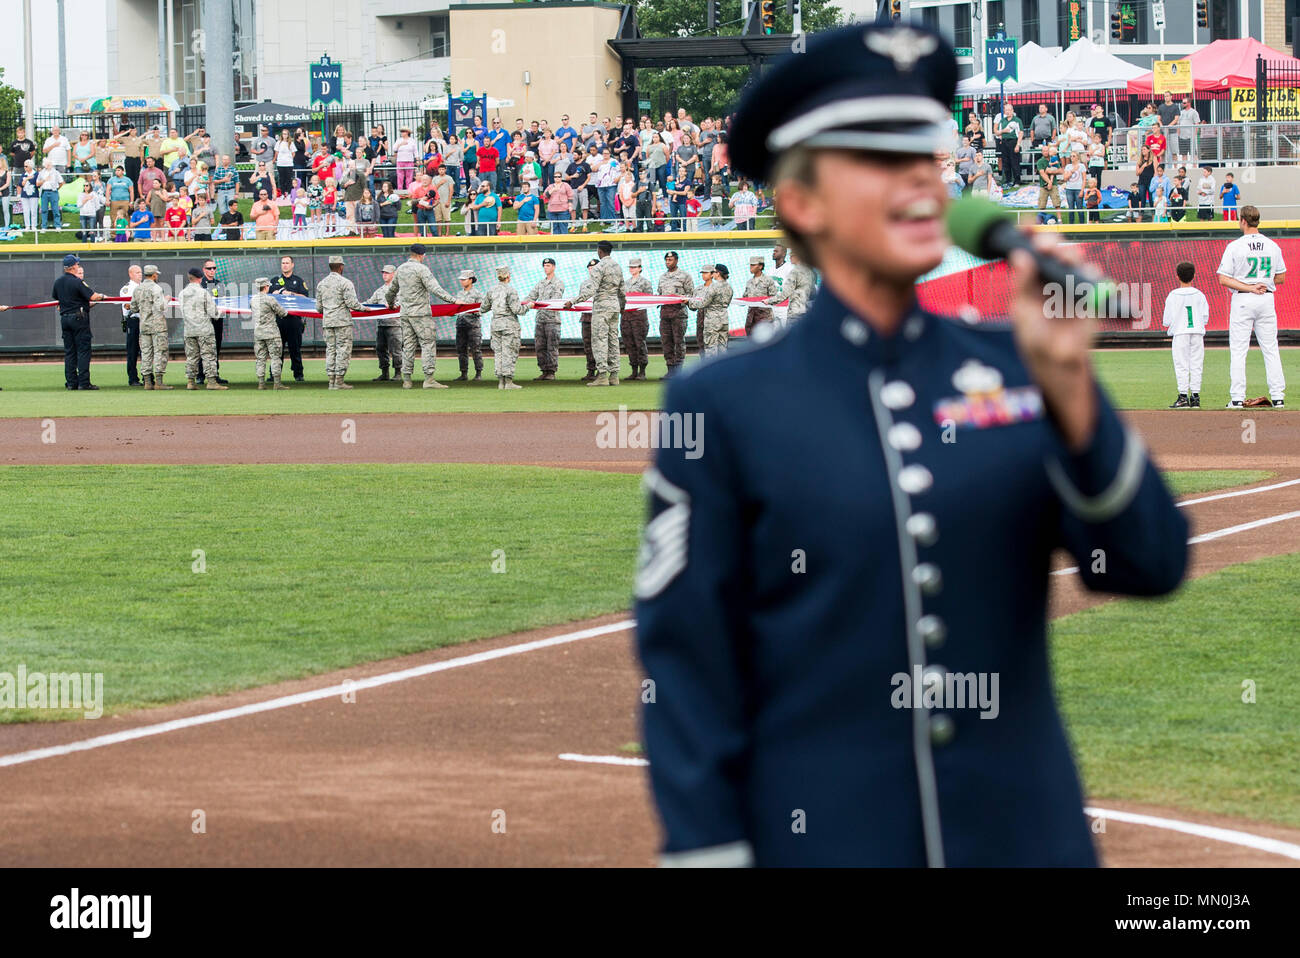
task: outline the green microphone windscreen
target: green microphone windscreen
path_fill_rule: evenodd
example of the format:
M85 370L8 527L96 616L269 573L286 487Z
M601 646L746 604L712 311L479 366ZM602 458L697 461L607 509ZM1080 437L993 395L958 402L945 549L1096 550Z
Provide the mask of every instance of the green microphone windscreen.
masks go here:
M987 259L996 258L986 247L985 241L992 228L1000 222L1011 222L1011 216L998 204L979 196L969 196L954 201L949 205L946 216L947 231L955 245L972 255Z

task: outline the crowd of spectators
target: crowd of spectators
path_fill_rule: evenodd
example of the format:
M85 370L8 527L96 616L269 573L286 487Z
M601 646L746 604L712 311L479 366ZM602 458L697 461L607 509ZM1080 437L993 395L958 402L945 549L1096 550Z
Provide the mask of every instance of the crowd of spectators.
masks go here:
M362 136L339 125L324 139L301 128L273 131L264 126L220 151L202 127L183 137L177 129L139 131L128 122L97 141L83 130L73 145L56 126L37 144L20 128L8 149L10 164L0 160L0 188L7 227L19 212L26 229L62 229L66 198L58 192L70 178L83 180L77 199L78 238L88 242L199 239L358 237L395 236L399 219L408 212L416 235L495 235L502 227L504 209L515 211L509 225L521 234L582 232L599 228L607 232L692 230L702 217L725 221L727 228L752 229L770 198L746 181L732 181L724 119L706 117L697 122L683 109L660 120L589 116L577 124L565 113L553 129L549 121L516 119L512 131L496 116L485 125L446 133L435 123L418 137L404 126L393 137L379 124Z

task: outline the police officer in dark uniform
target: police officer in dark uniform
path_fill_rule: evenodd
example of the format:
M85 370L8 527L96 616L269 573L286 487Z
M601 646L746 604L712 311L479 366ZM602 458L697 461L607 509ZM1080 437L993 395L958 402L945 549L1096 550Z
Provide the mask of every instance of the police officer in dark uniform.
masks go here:
M65 356L65 388L69 390L96 390L100 388L89 381L92 338L89 309L91 304L105 298L103 294L94 292L82 277L79 258L74 254L67 254L63 259L63 274L53 285L52 298L58 301Z
M304 370L301 353L303 335L305 328L305 321L301 316L286 315L277 319L285 352L289 354L294 380L298 382L304 382ZM271 280L270 293L292 293L307 297L311 296L305 283L294 271L294 259L286 254L281 261L281 274Z
M214 296L220 295L216 272L216 264L212 258L208 258L202 265L202 277L200 283L201 287L212 291ZM228 385L228 381L219 376L220 354L224 332L224 315L212 320L216 344L217 360L217 368L215 372L215 380L218 385ZM205 384L207 371L200 358L196 378L196 384Z
M669 380L661 423L670 428L646 477L651 506L636 578L639 653L656 693L642 714L653 792L666 832L664 864L857 865L1094 865L1096 861L1069 746L1053 700L1046 636L1049 561L1055 548L1067 549L1087 587L1137 596L1174 590L1185 572L1187 528L1141 444L1105 399L1090 370L1088 319L1048 319L1032 256L1013 256L1012 327L958 322L923 311L914 296L914 281L938 265L948 244L942 218L946 195L934 158L957 82L954 52L936 32L914 26L859 25L821 34L754 85L735 116L730 143L734 168L773 186L789 245L824 277L822 289L803 320ZM784 398L775 406L753 400L772 393Z

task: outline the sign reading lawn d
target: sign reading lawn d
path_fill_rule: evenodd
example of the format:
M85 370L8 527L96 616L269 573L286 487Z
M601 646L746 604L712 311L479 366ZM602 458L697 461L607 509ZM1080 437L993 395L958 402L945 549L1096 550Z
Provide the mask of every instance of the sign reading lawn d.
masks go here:
M342 65L333 63L327 55L323 55L320 61L310 64L310 86L309 103L314 104L318 103L325 104L331 103L342 104Z
M1018 80L1018 41L1014 38L987 38L985 55L986 74L989 81L1002 83Z

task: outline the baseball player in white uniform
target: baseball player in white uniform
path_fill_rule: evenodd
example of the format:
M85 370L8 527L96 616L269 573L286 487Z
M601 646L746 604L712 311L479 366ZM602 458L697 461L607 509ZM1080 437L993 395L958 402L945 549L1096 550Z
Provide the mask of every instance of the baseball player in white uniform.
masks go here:
M1195 265L1189 262L1179 262L1175 271L1180 284L1167 297L1164 309L1163 323L1172 339L1173 362L1178 391L1176 400L1169 409L1200 408L1200 391L1204 361L1204 338L1209 316L1208 302L1204 294L1192 284L1195 276Z
M1229 322L1230 350L1230 408L1241 408L1246 398L1246 360L1252 329L1264 358L1267 384L1274 408L1283 406L1285 383L1277 337L1277 320L1274 298L1276 287L1284 281L1286 269L1281 250L1277 243L1259 232L1260 213L1257 207L1248 204L1240 209L1240 227L1243 235L1228 244L1218 270L1219 283L1233 291Z

